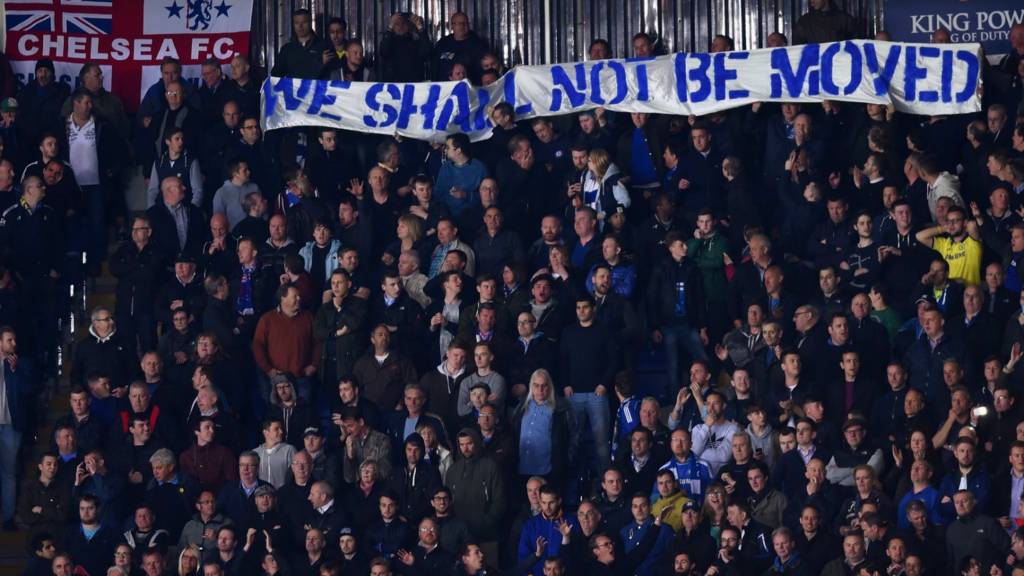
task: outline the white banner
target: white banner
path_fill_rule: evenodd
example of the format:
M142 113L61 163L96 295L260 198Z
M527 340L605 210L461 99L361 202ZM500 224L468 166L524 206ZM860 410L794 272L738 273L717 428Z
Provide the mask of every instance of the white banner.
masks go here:
M268 77L262 88L263 125L266 130L288 127L321 126L429 140L442 140L447 133L464 132L474 141L489 138L492 126L487 112L498 102L510 102L518 119L565 114L601 107L612 111L684 115L702 115L761 101L817 102L833 100L894 105L897 111L929 115L971 113L981 110L980 49L979 44L912 44L854 40L834 43L719 53L679 53L653 58L618 59L538 66L518 66L489 87L474 87L466 81L425 83L365 83Z

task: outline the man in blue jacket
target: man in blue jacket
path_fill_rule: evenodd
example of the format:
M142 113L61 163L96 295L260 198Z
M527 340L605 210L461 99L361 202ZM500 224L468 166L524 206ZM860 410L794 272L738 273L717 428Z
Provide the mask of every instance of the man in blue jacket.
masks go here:
M546 554L545 558L557 558L564 541L563 537L562 526L567 525L578 531L579 527L578 520L573 516L563 514L561 494L558 489L550 485L546 485L540 488L540 514L533 516L526 522L520 535L518 549L518 557L519 561L535 553L538 538L542 537L547 541ZM544 570L544 563L538 561L530 570L531 576L543 576Z

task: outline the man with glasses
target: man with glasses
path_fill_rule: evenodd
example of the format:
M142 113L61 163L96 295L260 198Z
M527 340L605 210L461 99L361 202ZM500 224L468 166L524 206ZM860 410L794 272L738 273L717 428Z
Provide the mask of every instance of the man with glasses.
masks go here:
M948 210L945 225L939 225L919 231L916 235L918 241L938 252L949 265L948 279L971 285L979 285L981 281L982 245L976 221L968 218L965 210L959 206L953 206Z
M283 185L281 180L279 163L276 155L272 153L263 140L258 117L254 116L244 116L240 122L239 137L228 145L228 151L225 155L225 161L229 163L235 160L242 160L246 162L251 172L250 181L256 183L268 203L274 202Z
M468 526L463 520L455 516L452 506L452 491L443 485L434 493L430 502L434 512L433 517L436 521L441 535L440 541L442 549L450 554L454 555L468 542L472 540Z
M32 537L30 543L30 549L32 553L27 562L24 574L31 575L45 575L52 574L52 568L53 560L56 555L56 551L55 540L53 534L46 532L39 532Z
M221 510L227 518L235 519L247 518L255 512L254 494L257 488L270 485L258 478L260 460L258 455L252 451L245 451L238 458L238 473L239 481L235 483L229 483L222 488L217 498L217 509Z
M148 217L142 215L135 217L131 224L131 237L117 248L110 260L109 265L111 274L118 279L116 293L116 317L128 341L138 344L140 350L155 349L156 339L155 321L152 304L156 295L157 283L161 270L164 257L151 242L152 230Z
M400 548L397 553L397 558L403 564L413 569L415 573L424 574L444 574L449 570L454 561L454 556L443 549L439 543L440 532L437 520L433 518L428 517L421 520L418 527L418 542L411 552Z
M154 115L146 129L148 138L139 156L143 161L144 175L149 173L153 160L158 159L168 150L163 137L172 128L180 128L184 131L186 148L191 156L198 153L201 136L204 132L202 116L195 104L187 100L189 94L186 87L191 85L179 79L166 83L164 94L167 105L165 109Z
M100 371L111 375L111 389L126 387L137 363L134 347L119 333L111 310L103 305L93 309L91 316L91 325L86 336L76 346L72 369L72 382L86 388L86 376Z
M140 104L138 115L143 128L148 128L151 124L153 119L165 110L168 104L165 95L168 84L181 81L182 67L180 61L172 57L165 57L160 64L160 79L149 87ZM186 82L183 86L184 90L184 97L191 106L198 107L199 101L198 95L192 85Z

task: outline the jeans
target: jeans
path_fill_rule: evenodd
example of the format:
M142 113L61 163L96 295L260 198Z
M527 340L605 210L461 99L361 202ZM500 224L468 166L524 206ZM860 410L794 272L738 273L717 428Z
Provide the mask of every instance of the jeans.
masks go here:
M610 465L610 417L608 401L606 396L600 396L594 393L573 393L568 399L580 429L583 429L584 422L589 421L590 428L595 446L597 462L597 466L594 470L599 474Z
M2 482L0 490L0 506L2 510L0 514L0 520L6 522L14 517L16 501L16 472L17 460L22 434L9 424L0 426L0 482Z
M698 332L686 324L671 326L666 326L659 329L663 336L663 342L667 359L670 388L670 398L674 398L680 387L680 347L685 348L691 362L695 360L707 361L708 357L700 340Z

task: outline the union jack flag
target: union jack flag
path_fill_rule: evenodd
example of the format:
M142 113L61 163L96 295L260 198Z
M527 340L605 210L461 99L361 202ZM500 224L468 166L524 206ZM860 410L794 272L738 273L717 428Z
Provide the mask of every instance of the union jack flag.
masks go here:
M85 35L110 35L113 30L112 23L113 17L112 0L7 0L6 27L9 32L46 32Z

